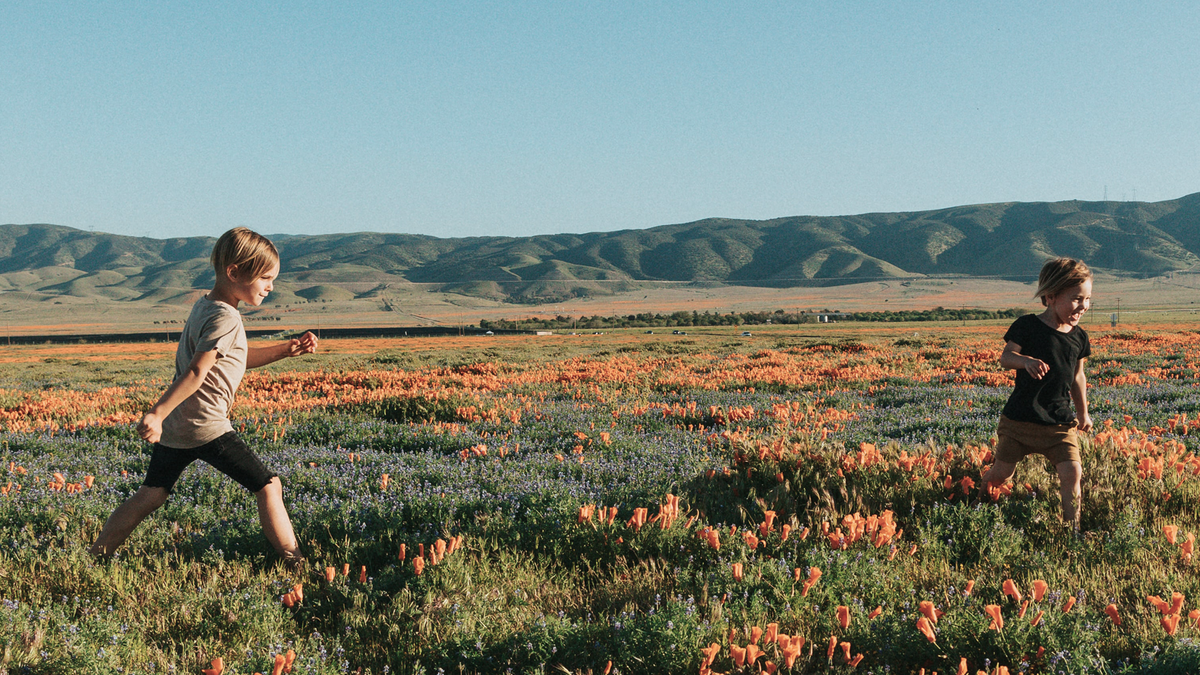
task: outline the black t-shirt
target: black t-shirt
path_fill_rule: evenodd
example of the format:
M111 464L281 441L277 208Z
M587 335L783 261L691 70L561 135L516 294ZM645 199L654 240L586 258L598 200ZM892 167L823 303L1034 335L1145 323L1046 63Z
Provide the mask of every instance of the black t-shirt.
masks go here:
M1003 410L1003 415L1013 420L1049 425L1072 424L1076 419L1069 389L1074 379L1078 361L1091 355L1090 343L1087 334L1082 327L1076 326L1068 333L1059 332L1047 325L1036 315L1025 315L1013 322L1004 337L1005 341L1016 343L1020 348L1020 354L1041 360L1049 366L1049 372L1040 380L1034 380L1024 368L1017 370L1016 385Z

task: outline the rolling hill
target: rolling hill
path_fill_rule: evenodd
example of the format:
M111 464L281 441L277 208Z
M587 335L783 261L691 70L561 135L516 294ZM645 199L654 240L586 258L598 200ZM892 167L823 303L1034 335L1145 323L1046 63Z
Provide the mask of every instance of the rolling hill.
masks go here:
M318 236L274 235L284 261L277 298L329 302L378 295L392 284L434 284L439 290L510 301L546 301L627 290L642 282L686 282L768 286L795 286L935 275L1031 277L1048 256L1080 257L1099 270L1121 276L1149 277L1200 266L1200 195L1160 202L1101 202L1007 203L964 206L930 211L830 217L788 217L762 221L715 219L638 230L517 237L438 238L429 236L364 232ZM57 225L0 225L0 290L49 297L65 295L121 301L191 302L194 290L212 283L207 257L214 240L207 237L158 239L87 232Z

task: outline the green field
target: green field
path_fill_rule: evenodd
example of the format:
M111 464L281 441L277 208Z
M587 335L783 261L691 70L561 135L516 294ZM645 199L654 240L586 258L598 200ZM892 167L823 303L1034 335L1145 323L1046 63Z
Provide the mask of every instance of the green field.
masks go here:
M989 444L1008 386L995 361L1001 324L920 324L768 327L747 338L728 328L690 329L687 336L626 331L570 336L324 341L322 353L275 366L243 383L234 425L285 483L285 499L313 568L301 576L283 569L259 532L252 496L207 467L190 468L166 506L143 524L119 556L95 562L84 551L113 507L138 487L149 453L129 425L170 377L171 345L50 345L6 348L0 382L0 460L9 474L0 483L0 667L12 673L196 673L220 656L228 673L271 672L276 655L294 651L296 673L588 673L698 672L711 645L716 672L760 672L769 662L783 672L955 672L964 658L971 673L1004 665L1014 672L1196 672L1200 584L1185 544L1200 528L1195 432L1200 370L1194 323L1091 328L1096 353L1088 368L1097 431L1086 448L1082 533L1065 530L1058 521L1057 478L1043 463L1028 459L998 502L972 486L989 460ZM943 613L930 642L917 627L922 601ZM434 565L430 551L461 535L462 546ZM1000 607L1004 629L989 629L988 604ZM804 638L769 644L755 629ZM745 666L743 649L753 643L764 653ZM1027 607L1002 593L1011 578ZM303 601L280 599L302 583ZM1104 611L1111 603L1123 621L1118 627ZM1034 602L1035 580L1046 583L1045 595Z

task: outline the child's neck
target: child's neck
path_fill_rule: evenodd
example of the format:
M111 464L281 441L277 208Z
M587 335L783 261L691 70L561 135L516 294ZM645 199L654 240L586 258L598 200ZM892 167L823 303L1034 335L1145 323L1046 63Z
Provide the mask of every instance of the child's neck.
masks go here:
M1059 332L1068 333L1074 328L1068 323L1059 323L1059 319L1049 307L1037 316L1044 324Z
M206 296L210 300L223 302L230 305L236 309L238 308L239 300L231 291L227 286L218 282Z

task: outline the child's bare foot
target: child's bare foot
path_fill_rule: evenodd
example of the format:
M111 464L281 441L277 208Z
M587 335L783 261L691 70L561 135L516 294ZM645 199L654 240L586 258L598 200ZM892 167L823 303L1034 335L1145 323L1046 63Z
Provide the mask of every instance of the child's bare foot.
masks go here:
M308 561L301 552L298 551L294 552L287 552L282 555L282 561L285 568L294 573L300 576L304 576L307 572L308 568Z

